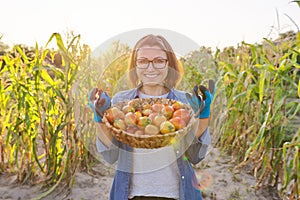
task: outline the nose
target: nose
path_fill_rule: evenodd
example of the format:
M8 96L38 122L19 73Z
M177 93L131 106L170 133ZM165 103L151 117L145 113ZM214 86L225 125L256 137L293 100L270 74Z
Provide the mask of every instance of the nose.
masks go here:
M151 66L151 70L155 69L154 66L153 61L149 61L149 63L147 69L148 71L150 68Z

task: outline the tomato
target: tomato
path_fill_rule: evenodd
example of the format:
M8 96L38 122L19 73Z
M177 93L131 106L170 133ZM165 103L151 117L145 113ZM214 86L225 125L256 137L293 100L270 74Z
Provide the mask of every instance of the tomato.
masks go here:
M133 99L129 101L128 102L127 104L132 107L136 110L139 110L141 107L140 102L138 100L134 99Z
M160 131L158 127L154 125L150 124L146 126L144 132L145 130L145 134L148 135L155 135L159 133Z
M138 118L138 123L137 124L141 127L145 127L150 124L151 124L152 121L150 117L145 116L141 116L143 117Z
M136 125L137 121L137 117L135 113L131 112L129 112L125 115L124 120L127 126L132 125Z
M183 107L183 103L178 101L177 101L173 103L172 106L174 109L175 110L177 110Z
M113 123L113 126L119 129L124 130L126 129L126 125L123 119L115 119Z
M136 111L135 114L137 117L138 120L141 116L142 118L142 113L140 111Z
M153 112L148 116L151 118L153 124L154 118L160 113Z
M161 123L167 120L168 119L164 116L165 115L159 114L155 117L154 118L152 122L155 126L159 127Z
M151 109L151 105L147 103L148 104L143 104L142 107L143 110L150 109Z
M129 105L125 105L122 109L122 112L126 113L125 114L129 112L135 112L135 111L134 107Z
M150 109L146 109L142 110L142 115L145 116L149 116L152 112L152 110Z
M163 104L159 103L154 103L151 107L152 111L155 112L160 112L164 106Z
M112 124L113 123L115 119L124 119L124 115L125 117L124 113L118 108L116 107L113 107L109 108L106 112L106 117L108 121Z
M188 110L182 108L177 110L173 113L173 117L178 117L182 119L187 123L189 122L190 118L190 116Z
M137 130L139 130L137 126L127 126L125 130L126 132L134 134Z
M169 105L165 105L161 110L161 113L166 116L167 119L170 119L172 117L174 110L174 108L173 107Z
M172 124L174 124L176 130L182 129L182 128L186 127L186 123L182 118L178 117L174 117L169 120Z
M160 127L160 131L162 134L171 133L169 132L174 132L176 130L174 125L169 121L164 121L166 122L161 123Z

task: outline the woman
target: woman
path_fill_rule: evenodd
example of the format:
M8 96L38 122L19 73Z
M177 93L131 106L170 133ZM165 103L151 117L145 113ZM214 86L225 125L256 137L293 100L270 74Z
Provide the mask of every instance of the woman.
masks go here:
M193 95L174 89L181 79L182 73L182 68L178 61L172 48L165 38L161 36L147 35L139 40L136 44L132 52L129 64L129 75L131 83L136 87L133 89L119 92L111 100L107 93L97 88L92 89L89 95L89 103L94 112L94 118L97 123L99 128L99 132L97 140L97 148L99 152L108 163L112 164L118 161L117 167L110 195L110 200L165 199L196 200L202 199L201 191L198 188L197 180L191 163L195 164L201 161L205 157L208 145L210 144L210 136L208 127L210 112L210 104L214 94L202 86L195 86ZM198 94L198 90L203 91L205 98L205 106L203 110L196 121L197 125L197 130L189 132L178 144L157 149L150 149L134 148L115 139L107 128L102 122L102 118L104 111L110 107L110 102L113 105L126 99L143 98L165 98L177 100L186 104L190 103L196 114L201 107L203 102ZM100 97L95 97L97 92Z

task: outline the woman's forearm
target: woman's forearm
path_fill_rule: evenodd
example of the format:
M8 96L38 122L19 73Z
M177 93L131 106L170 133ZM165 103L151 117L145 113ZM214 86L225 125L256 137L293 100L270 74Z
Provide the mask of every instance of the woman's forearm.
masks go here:
M198 128L196 134L197 138L200 138L209 125L209 118L199 119L201 118L197 119L195 120L197 120L196 123L198 123Z
M111 144L113 136L112 135L111 131L105 124L101 123L95 123L97 124L97 128L98 130L97 135L100 140L105 146L109 147Z

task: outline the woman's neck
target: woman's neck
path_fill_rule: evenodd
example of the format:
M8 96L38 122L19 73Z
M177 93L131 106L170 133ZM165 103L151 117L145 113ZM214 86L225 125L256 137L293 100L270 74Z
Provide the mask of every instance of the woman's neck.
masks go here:
M160 96L165 94L169 92L169 89L163 86L157 85L152 86L148 85L143 85L142 87L141 85L140 92L141 92L148 95L156 96Z

